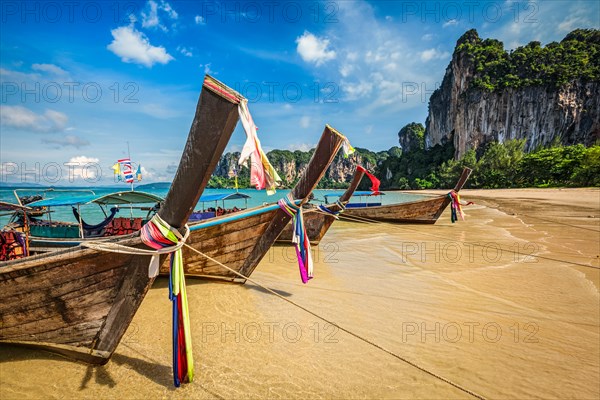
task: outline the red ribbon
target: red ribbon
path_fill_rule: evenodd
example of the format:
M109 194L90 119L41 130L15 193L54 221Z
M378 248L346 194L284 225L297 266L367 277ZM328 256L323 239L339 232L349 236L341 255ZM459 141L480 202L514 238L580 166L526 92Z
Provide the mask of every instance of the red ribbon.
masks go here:
M373 193L372 194L374 195L379 194L380 180L370 173L364 168L361 166L357 166L357 170L364 172L369 178L371 181L372 185L370 189Z

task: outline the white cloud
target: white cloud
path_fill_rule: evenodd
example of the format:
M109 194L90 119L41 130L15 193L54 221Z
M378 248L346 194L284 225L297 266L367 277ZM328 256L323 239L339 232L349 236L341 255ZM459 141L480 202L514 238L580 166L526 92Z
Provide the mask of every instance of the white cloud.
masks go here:
M300 119L300 126L305 129L309 127L311 123L311 118L308 116L302 116Z
M8 175L15 175L19 168L17 163L11 162L3 162L1 163L0 164L0 178L1 176L0 181L3 182L5 181L5 176Z
M122 62L140 64L151 68L155 63L166 64L174 59L171 55L167 53L164 47L157 47L150 44L148 39L142 32L138 31L132 26L124 26L112 30L111 33L114 39L112 43L107 46L109 50L121 58Z
M346 95L347 100L354 100L365 97L371 93L373 89L373 84L368 81L360 81L356 83L342 81L341 88Z
M195 23L198 25L205 25L206 23L204 16L196 15L194 19Z
M141 106L141 110L142 112L155 118L163 119L167 119L172 118L179 114L175 111L162 105L154 103L147 103Z
M63 164L68 167L68 174L65 174L64 179L72 180L75 179L82 179L88 181L96 181L101 175L101 167L99 164L99 159L85 156L77 156L72 158L66 163Z
M579 27L585 22L585 18L580 16L569 16L558 25L558 29L563 32L569 32Z
M598 2L582 1L573 0L569 2L558 1L548 2L531 1L532 6L527 8L528 12L522 12L517 20L513 18L507 18L505 23L489 24L488 28L477 29L482 37L490 37L502 41L507 49L513 49L535 40L546 44L553 41L559 41L563 39L566 33L574 29L598 28L600 7ZM504 6L505 10L502 15L513 16L515 4L507 2Z
M458 25L459 21L456 19L450 19L442 25L443 28L447 28L446 27Z
M298 53L305 62L311 62L318 66L325 62L336 58L336 52L328 49L330 41L327 39L322 39L305 30L304 34L296 39Z
M304 143L293 143L287 146L287 150L294 151L298 150L301 151L306 152L316 147L316 144Z
M167 179L166 175L157 173L155 169L153 168L148 169L143 166L141 166L142 180L145 181L152 180L156 181L160 181L167 180Z
M20 130L24 130L38 132L59 132L65 130L69 118L63 113L52 110L47 110L42 114L38 114L22 106L16 106L0 105L0 124L7 127L11 127Z
M170 19L174 19L172 20L178 19L178 13L174 10L170 4L164 1L161 1L161 9L168 15Z
M193 55L193 54L190 49L186 48L187 47L178 46L177 49L180 53L187 57L192 57Z
M147 4L148 11L141 11L142 21L142 27L148 28L149 27L155 27L159 25L160 21L158 17L158 4L154 1L150 0Z
M42 139L42 142L47 144L54 145L58 147L64 147L71 146L78 149L82 147L89 146L90 142L87 140L77 136L73 135L67 135L60 138L46 138Z
M67 75L67 72L63 69L55 65L51 64L40 64L34 63L36 64L32 64L32 69L38 71L47 72L54 75L61 76Z
M178 164L174 163L172 163L167 166L165 171L166 171L167 174L175 174L178 168Z
M204 68L204 74L208 74L211 75L215 74L214 71L212 71L210 67L211 65L211 63L204 64L206 65L200 64L201 69L203 66Z
M436 50L438 49L433 48L420 52L420 57L423 62L427 62L433 60L439 60L447 58L450 56L450 52L440 51Z
M319 73L319 79L339 82L339 90L336 96L341 100L356 101L356 108L352 112L352 117L359 118L375 115L394 115L401 111L426 109L427 96L424 91L431 92L436 86L436 79L440 80L443 76L446 65L442 62L422 64L421 55L423 43L420 39L426 31L416 32L414 27L408 27L404 24L391 24L386 22L384 17L379 17L372 5L365 1L339 2L338 24L332 24L322 35L330 40L328 49L335 49L337 57L329 62L333 67ZM435 53L424 55L440 57L449 55L449 48L439 46Z
M344 64L340 67L339 71L342 77L347 77L353 71L354 67L350 64Z
M147 28L159 28L164 31L168 31L168 29L160 20L159 11L166 15L167 19L174 20L178 19L178 14L171 6L171 5L163 0L160 4L153 0L149 0L145 8L141 13L142 21L142 27Z
M41 79L41 75L37 73L26 73L18 71L6 69L4 68L0 68L0 80L7 80L26 81L31 80L38 81Z
M424 34L421 38L421 40L425 41L429 41L433 39L435 36L435 35L430 33L428 34Z

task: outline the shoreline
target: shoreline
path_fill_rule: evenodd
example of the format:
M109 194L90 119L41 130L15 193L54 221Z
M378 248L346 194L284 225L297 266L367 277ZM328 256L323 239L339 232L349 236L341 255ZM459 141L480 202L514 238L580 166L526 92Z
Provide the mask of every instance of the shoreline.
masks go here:
M447 208L435 225L365 224L337 221L315 251L315 278L306 285L300 283L293 247L279 246L272 248L251 277L291 300L388 350L489 398L593 398L600 393L600 248L599 218L587 218L599 213L600 189L493 189L460 191L464 200L476 199L473 206L465 207L466 219L453 224ZM242 285L192 279L187 280L197 380L176 390L171 385L171 310L166 279L162 278L151 288L109 364L94 368L39 350L3 345L0 354L0 395L3 399L50 398L209 398L462 398L464 393L402 362L249 283ZM448 191L418 191L439 194Z

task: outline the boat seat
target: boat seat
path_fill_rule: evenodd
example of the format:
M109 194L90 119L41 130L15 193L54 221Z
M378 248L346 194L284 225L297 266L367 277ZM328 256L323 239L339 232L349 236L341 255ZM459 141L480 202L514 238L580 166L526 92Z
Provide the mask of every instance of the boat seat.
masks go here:
M125 235L133 233L138 231L142 228L143 222L143 218L135 218L131 219L126 217L120 217L118 218L114 218L106 227L104 234L104 236L114 236Z
M133 232L135 232L139 231L142 227L142 218L135 218L133 221L132 226Z
M7 261L22 258L26 255L26 244L23 236L21 233L14 231L0 231L0 261Z

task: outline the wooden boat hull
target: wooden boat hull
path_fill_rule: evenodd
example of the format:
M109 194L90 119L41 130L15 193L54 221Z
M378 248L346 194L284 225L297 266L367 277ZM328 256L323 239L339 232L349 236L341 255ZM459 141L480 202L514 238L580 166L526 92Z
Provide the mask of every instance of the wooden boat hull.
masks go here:
M2 299L0 303L0 342L22 344L44 348L86 362L100 364L106 363L129 325L136 311L150 286L148 276L149 257L100 252L78 247L55 252L49 256L35 256L6 263L0 275L0 291ZM143 246L139 237L119 242L130 246Z
M336 219L335 217L321 213L323 212L312 211L312 209L307 209L303 215L306 231L312 245L318 245ZM288 224L276 241L279 244L288 244L292 241L293 229L292 224Z
M214 218L207 222L190 225L191 232L187 242L188 245L234 270L239 272L252 251L258 240L265 232L277 211L274 207L266 208L263 212L261 208L251 209L247 212ZM204 256L184 247L183 256L185 261L184 266L186 276L205 278L213 278L239 282L245 282L242 278ZM169 264L168 260L161 265L160 273L169 274Z
M343 215L347 220L360 221L375 221L397 223L432 224L436 222L446 208L450 203L450 198L447 194L417 201L369 207L350 207L345 210ZM469 167L464 169L455 186L453 191L459 192L467 181L472 171Z
M362 219L396 223L434 224L451 201L446 195L433 198L410 202L387 205L369 207L353 208L348 208L344 211L343 216L360 221Z
M0 263L0 342L38 347L56 352L88 363L105 364L112 355L154 280L148 273L150 256L98 251L80 246ZM165 201L158 214L171 226L180 230L186 222L217 164L238 121L238 105L230 99L236 94L207 76L197 105L196 112L177 172ZM140 239L139 232L131 235L112 238L108 241L132 247L147 248ZM229 90L227 97L207 87L208 83L220 86L218 90Z

